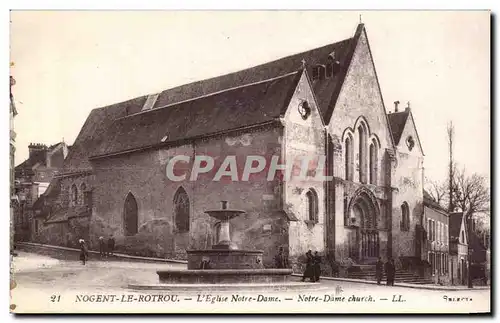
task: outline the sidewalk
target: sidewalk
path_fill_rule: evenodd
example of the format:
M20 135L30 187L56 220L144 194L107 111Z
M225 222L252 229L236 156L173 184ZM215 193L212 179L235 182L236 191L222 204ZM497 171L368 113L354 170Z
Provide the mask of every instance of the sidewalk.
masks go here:
M57 256L61 257L65 253L80 253L80 249L51 245L47 245L38 243L24 242L16 242L16 249L18 250L31 252L52 253L57 253ZM136 261L143 262L164 263L168 263L187 264L187 261L171 259L147 257L135 256L117 253L113 253L113 255L107 257L106 259L111 260L118 260ZM100 255L98 251L89 250L89 256L93 255L93 258L100 259Z
M451 286L431 285L421 284L399 283L394 283L394 287L401 287L410 288L431 290L454 291L462 291L471 290L465 286ZM320 279L335 281L347 282L358 283L378 285L376 281L346 278L330 277L325 277L321 276ZM490 289L490 286L474 286L472 290L488 290ZM301 277L303 275L298 274L292 274L292 276Z
M12 262L12 269L15 273L28 270L34 270L44 268L50 268L56 266L60 264L60 260L56 259L46 256L35 254L29 254L21 251L16 254L19 254L15 257L15 261Z

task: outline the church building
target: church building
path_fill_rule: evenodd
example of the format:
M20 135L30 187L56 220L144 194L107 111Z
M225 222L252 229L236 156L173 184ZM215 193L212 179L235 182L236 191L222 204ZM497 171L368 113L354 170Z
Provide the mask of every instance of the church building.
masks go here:
M365 27L359 23L353 37L337 42L233 73L192 83L91 111L64 163L64 168L54 183L58 192L44 226L39 232L38 241L69 246L80 238L90 241L91 247L96 249L98 236L115 236L118 251L138 255L185 259L187 249L209 248L215 243L217 222L205 214L206 210L219 209L221 199L229 202L229 208L242 210L246 213L231 221L231 239L241 249L264 250L263 264L271 267L279 246L284 248L292 265L297 265L301 256L309 250L321 252L327 259L339 262L351 261L356 264L372 264L379 258L392 257L403 264L422 259L415 228L423 225L423 152L410 106L400 108L396 101L393 113L386 112ZM322 156L325 162L324 172L331 180L311 176L303 181L252 173L248 180L241 180L243 167L249 156L263 156L267 162L279 155L280 164L297 161L309 156ZM200 175L196 180L190 180L191 162L198 156L209 156L214 162L213 172ZM175 174L187 174L183 180L173 181L165 174L169 161L182 154L191 160ZM226 175L215 181L214 174L228 156L234 156L239 169L238 180Z

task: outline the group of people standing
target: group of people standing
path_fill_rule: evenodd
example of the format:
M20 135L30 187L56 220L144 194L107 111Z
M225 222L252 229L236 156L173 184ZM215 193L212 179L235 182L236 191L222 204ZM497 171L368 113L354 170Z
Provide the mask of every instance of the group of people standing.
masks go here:
M311 282L317 282L320 280L321 268L321 258L317 251L313 255L311 250L307 250L309 251L305 254L306 258L306 266L302 279L303 283L307 278L309 278Z
M112 255L115 247L115 239L113 235L112 235L108 238L107 243L104 238L105 237L100 236L99 239L99 251L101 258L103 257Z
M110 236L107 241L107 243L104 238L105 237L100 236L99 239L99 253L101 258L112 255L115 247L115 240L113 236ZM88 253L89 255L88 247L84 239L80 239L79 241L80 251L80 262L81 260L84 266L88 260Z
M391 258L384 264L380 257L379 257L377 262L376 265L376 272L377 284L380 285L383 277L383 272L385 268L387 283L388 286L394 286L395 275L396 271L394 260Z

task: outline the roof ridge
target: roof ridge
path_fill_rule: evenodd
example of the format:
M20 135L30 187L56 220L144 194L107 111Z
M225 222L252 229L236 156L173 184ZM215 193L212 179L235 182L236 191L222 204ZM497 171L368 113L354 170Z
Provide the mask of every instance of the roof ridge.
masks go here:
M275 77L267 79L241 85L233 87L227 88L223 90L213 92L203 95L184 100L168 104L163 106L142 111L122 117L115 119L119 120L139 115L169 107L179 105L188 102L194 101L208 97L227 92L260 84L267 83L293 75L298 74L299 70L292 72L288 73Z

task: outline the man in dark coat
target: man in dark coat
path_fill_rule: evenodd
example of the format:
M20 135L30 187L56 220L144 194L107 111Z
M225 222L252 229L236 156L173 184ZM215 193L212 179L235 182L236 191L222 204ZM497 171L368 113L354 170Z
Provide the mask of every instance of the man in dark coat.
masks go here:
M115 247L115 240L113 236L112 234L108 240L108 255L112 255Z
M385 264L385 268L387 279L387 284L388 286L392 286L394 285L395 273L395 267L394 262L392 258L389 258L388 262Z
M318 282L320 280L321 270L321 257L318 253L317 251L316 251L313 257L313 280L314 282Z
M310 278L310 279L312 282L314 277L313 272L313 257L312 252L310 249L306 254L306 268L303 275L302 281L304 282L306 278Z
M79 240L80 246L80 260L81 260L83 265L85 265L88 258L88 249L86 245L84 240L82 239Z
M383 276L384 265L380 257L379 257L377 262L376 265L376 274L377 284L380 285L382 280Z

